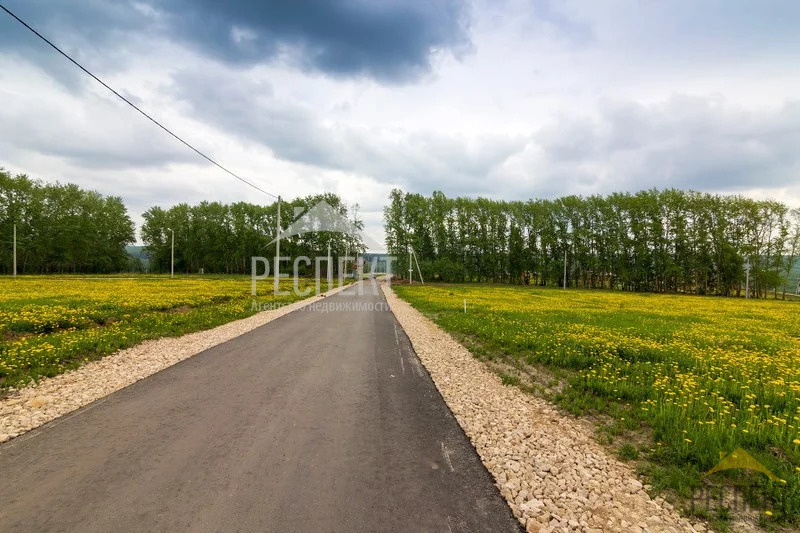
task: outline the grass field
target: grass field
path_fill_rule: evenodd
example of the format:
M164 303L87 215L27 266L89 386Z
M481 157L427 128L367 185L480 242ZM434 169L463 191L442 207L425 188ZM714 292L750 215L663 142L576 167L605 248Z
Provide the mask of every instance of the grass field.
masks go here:
M172 280L168 277L83 277L25 276L14 280L8 277L0 278L0 389L20 385L38 377L55 375L86 362L148 339L179 335L209 328L254 314L250 276L202 277L179 277ZM292 294L274 299L272 293L272 280L259 281L259 303L289 303L300 298ZM291 292L292 281L281 281L282 290ZM313 290L313 279L306 285ZM322 290L327 289L323 279Z
M702 297L472 285L394 286L399 295L455 335L481 358L506 361L513 367L550 376L551 383L541 391L575 414L591 415L601 428L599 434L626 459L637 460L637 466L655 488L684 500L703 484L740 487L753 500L766 501L762 520L800 525L800 304L791 302ZM730 470L701 480L702 475L718 463L721 455L742 447L781 479L775 481L749 470ZM516 384L517 378L508 375L503 381Z

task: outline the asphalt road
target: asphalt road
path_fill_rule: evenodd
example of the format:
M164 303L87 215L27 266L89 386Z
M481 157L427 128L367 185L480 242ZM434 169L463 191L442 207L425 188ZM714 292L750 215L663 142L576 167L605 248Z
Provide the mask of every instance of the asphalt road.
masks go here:
M329 310L336 305L386 306L383 296L366 284L364 295L352 295L355 287L322 301L326 307L295 312L171 367L61 419L0 446L0 531L303 531L519 531L519 527L465 435L449 411L390 310Z

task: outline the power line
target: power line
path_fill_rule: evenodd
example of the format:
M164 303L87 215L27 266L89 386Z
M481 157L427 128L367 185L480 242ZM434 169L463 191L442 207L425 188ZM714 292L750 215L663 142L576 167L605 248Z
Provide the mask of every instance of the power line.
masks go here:
M203 158L238 180L263 193L278 200L279 196L262 189L253 183L233 172L210 157L173 132L157 120L151 116L84 67L57 46L0 3L0 8L68 60L123 101L177 140Z

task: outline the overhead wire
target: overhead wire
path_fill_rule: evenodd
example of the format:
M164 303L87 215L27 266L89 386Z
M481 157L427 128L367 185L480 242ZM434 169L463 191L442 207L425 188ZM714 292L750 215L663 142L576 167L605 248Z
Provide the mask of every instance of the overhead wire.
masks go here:
M0 8L43 41L81 70L124 102L181 143L209 162L236 179L258 191L276 199L280 199L279 195L274 194L260 187L227 168L200 150L178 135L113 88L78 62L47 38L2 4L0 4Z

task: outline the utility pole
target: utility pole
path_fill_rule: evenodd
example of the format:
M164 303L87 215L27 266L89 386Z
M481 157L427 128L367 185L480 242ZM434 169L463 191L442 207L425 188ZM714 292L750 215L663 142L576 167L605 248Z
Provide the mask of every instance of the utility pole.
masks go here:
M567 251L565 248L564 255L564 271L563 289L566 290L567 286Z
M175 278L174 277L174 242L175 238L174 234L174 230L170 228L166 228L171 232L171 279Z
M345 253L345 259L343 269L344 267L344 275L347 276L348 272L348 260L350 243L349 240L350 235L349 232L345 234L345 246L346 244ZM347 207L347 204L345 204L345 207ZM349 219L348 222L349 224Z
M424 281L418 261L416 254L413 250L413 248L411 248L411 253L415 262L417 266L417 269L420 280L420 281L424 286Z
M327 251L327 268L328 290L331 290L333 275L332 269L331 254L331 239L329 238L328 246Z
M279 194L277 201L277 209L276 232L276 251L274 269L274 292L276 295L279 291L279 283L280 279L279 272L280 261L279 263L280 251L281 223L281 198Z
M16 224L14 224L13 229L13 278L16 279L17 275L17 243Z
M409 243L408 247L409 261L409 284L413 286L413 268L411 246Z
M353 221L352 232L348 232L346 235L346 249L344 267L346 276L349 272L349 259L350 238L355 236L357 233L356 221L357 219L357 211L359 206L357 203L353 205L354 216ZM358 255L358 252L355 253Z
M746 299L749 299L750 297L749 283L750 279L750 272L751 268L750 259L748 258L745 266L746 274Z
M354 215L353 221L353 225L354 235L357 235L358 230L357 225L357 213L359 208L359 204L355 203L353 207ZM357 266L358 264L358 250L356 250L355 260ZM358 270L358 267L356 266L356 270Z
M345 277L347 277L349 273L349 263L348 259L349 255L349 246L350 248L349 237L346 243L346 251L345 255L344 272Z

